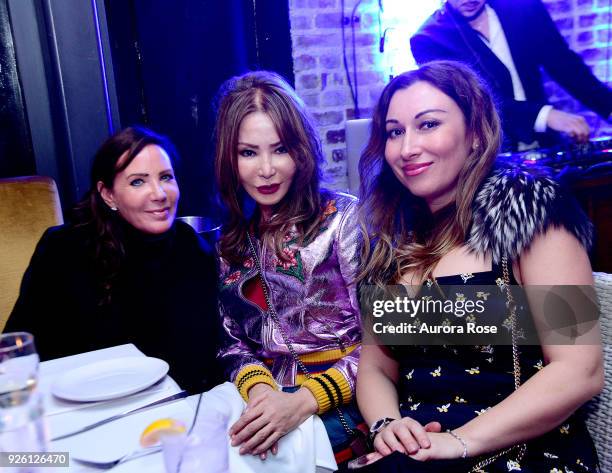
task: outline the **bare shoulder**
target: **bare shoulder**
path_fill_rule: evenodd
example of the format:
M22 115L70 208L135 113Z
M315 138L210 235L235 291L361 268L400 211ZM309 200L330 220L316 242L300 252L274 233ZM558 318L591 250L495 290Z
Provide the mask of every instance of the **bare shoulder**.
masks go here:
M544 232L537 235L527 249L522 252L518 261L523 284L559 285L568 284L580 284L589 285L593 284L592 271L586 250L580 241L564 227L556 226L551 226Z

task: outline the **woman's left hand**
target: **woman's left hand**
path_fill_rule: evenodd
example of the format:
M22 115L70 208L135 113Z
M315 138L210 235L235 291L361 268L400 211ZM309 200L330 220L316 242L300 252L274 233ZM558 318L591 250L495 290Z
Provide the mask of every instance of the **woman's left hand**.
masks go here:
M415 453L409 456L415 460L422 461L448 459L460 459L464 451L463 446L459 441L450 434L446 432L437 433L431 432L428 434L431 444L429 448L421 448Z
M304 387L293 393L286 393L281 391L267 390L258 394L255 399L251 399L247 408L239 419L230 429L231 446L241 446L239 453L244 454L250 453L254 455L265 453L283 436L294 429L317 411L318 405L313 395Z

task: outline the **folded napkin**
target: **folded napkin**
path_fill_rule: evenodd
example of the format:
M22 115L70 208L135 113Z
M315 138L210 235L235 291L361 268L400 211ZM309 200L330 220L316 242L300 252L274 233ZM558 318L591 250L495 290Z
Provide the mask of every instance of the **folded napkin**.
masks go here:
M238 454L239 447L230 447L228 429L239 419L246 405L233 383L226 382L203 394L201 408L193 433L207 439L204 443L208 452L205 457L210 459L209 467L213 468L213 461L220 469L206 469L211 472L268 473L272 471L281 471L285 473L310 473L335 471L337 467L329 440L323 423L318 416L311 416L296 429L279 440L279 450L277 455L268 455L267 460L261 460L258 456Z

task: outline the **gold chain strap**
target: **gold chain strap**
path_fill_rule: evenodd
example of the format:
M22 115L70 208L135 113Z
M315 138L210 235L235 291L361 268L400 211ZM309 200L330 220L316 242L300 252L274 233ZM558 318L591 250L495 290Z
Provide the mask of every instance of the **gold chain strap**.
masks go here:
M516 304L511 290L509 273L508 260L506 256L502 256L502 263L503 280L505 289L510 322L511 327L512 339L513 372L514 378L515 390L518 390L521 384L521 374L518 344L518 337L516 327ZM501 457L517 450L516 462L520 461L526 453L526 444L522 443L502 450L491 456L477 463L470 471L470 473L482 471L482 468L494 462Z
M268 307L268 312L279 330L279 332L293 359L306 378L311 379L312 375L299 357L292 344L281 323L270 296L267 283L263 274L263 269L259 257L252 240L250 233L246 233L250 249L261 281L264 294L264 298ZM356 432L351 429L338 405L335 409L340 422L344 430L350 437L355 436ZM344 346L340 343L340 347L343 352L345 351ZM333 405L333 397L331 400Z

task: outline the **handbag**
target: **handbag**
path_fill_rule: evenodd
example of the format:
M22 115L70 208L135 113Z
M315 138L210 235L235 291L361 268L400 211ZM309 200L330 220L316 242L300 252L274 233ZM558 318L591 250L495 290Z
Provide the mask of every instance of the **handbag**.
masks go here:
M502 274L506 298L506 305L508 309L511 331L513 366L513 372L515 391L518 390L521 384L521 374L520 361L518 347L518 337L516 327L516 313L517 307L511 290L508 263L508 258L504 255L501 260L502 266ZM469 473L482 471L484 467L490 465L503 456L516 452L516 462L519 462L525 455L527 447L525 443L521 443L501 450L490 456L480 460L469 470Z
M355 414L350 415L349 410L354 411L360 416L355 401L345 406L335 406L335 414L342 428L338 427L328 412L321 416L335 454L350 447L352 454L345 459L349 460L365 454L369 451L368 446L368 438L366 429L359 428L359 423L354 421ZM277 328L295 363L308 380L312 377L309 371L299 357L280 322L278 315L272 303L268 286L264 276L260 259L253 243L251 235L247 231L247 237L251 254L255 263L262 286L265 300L268 308L268 312ZM345 346L339 342L341 351L345 353ZM354 428L350 426L346 416L352 421ZM341 408L347 410L346 415Z

